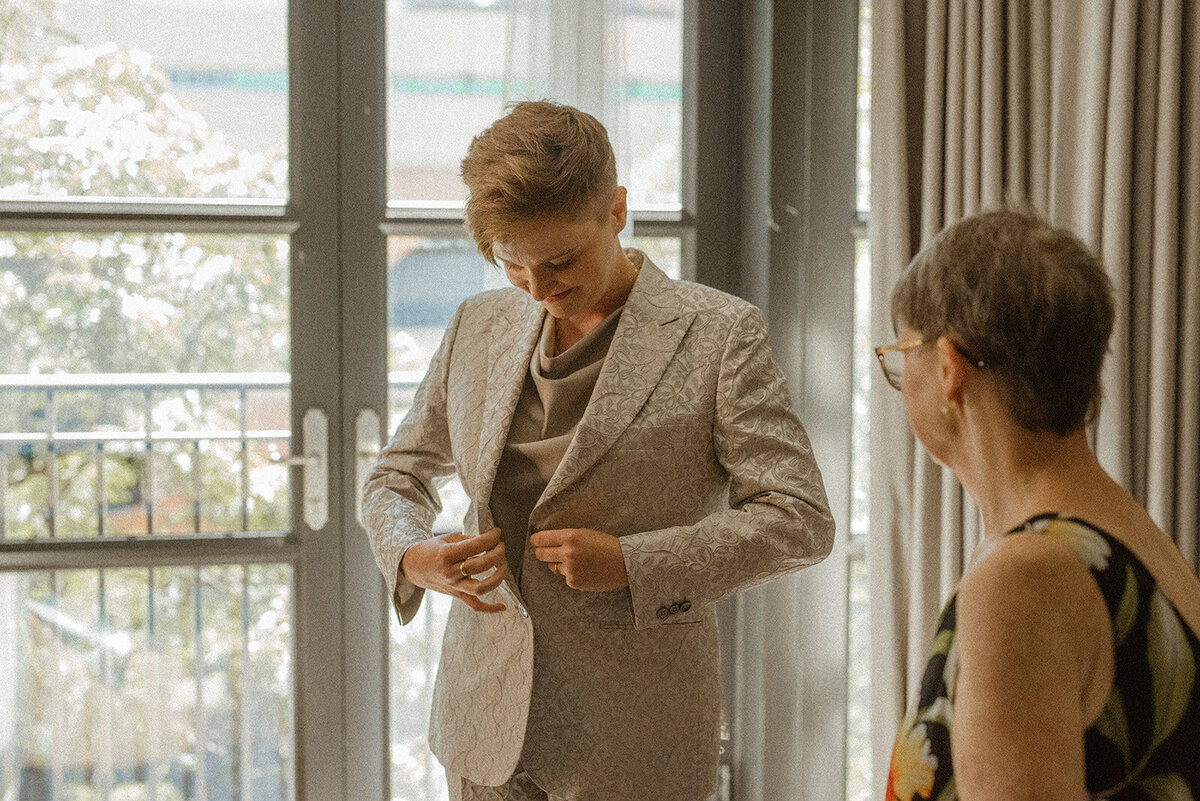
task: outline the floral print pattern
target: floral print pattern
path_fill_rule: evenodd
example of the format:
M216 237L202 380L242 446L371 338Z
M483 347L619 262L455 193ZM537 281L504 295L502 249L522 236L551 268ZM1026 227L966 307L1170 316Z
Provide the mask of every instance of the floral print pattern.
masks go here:
M1197 801L1200 797L1200 684L1197 680L1200 644L1143 565L1118 539L1082 520L1050 514L1034 517L1013 531L1039 531L1065 544L1089 567L1103 595L1112 621L1116 674L1113 688L1102 715L1085 733L1086 780L1089 798L1119 801ZM958 655L955 643L956 596L951 597L943 611L917 698L908 712L896 738L886 787L886 801L952 801L958 798L950 749Z
M889 771L887 797L891 799L901 799L909 801L915 796L928 798L932 790L933 781L938 762L932 754L924 723L911 727L911 718L907 718L898 736Z

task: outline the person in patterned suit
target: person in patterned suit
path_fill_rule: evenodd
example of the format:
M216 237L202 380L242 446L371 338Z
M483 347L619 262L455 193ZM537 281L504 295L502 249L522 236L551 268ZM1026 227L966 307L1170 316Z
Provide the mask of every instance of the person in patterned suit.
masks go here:
M969 217L947 228L915 257L893 291L891 307L899 342L875 350L888 382L902 392L913 430L935 460L950 468L981 509L985 536L943 612L921 685L896 738L885 794L888 801L1027 799L1189 799L1200 797L1200 582L1180 551L1138 502L1105 472L1090 447L1086 428L1098 410L1101 368L1115 317L1110 283L1101 263L1076 236L1026 212L1001 209Z
M465 220L484 258L503 269L513 287L472 296L455 313L410 409L365 485L364 508L368 534L401 623L411 620L426 590L453 596L429 727L431 747L447 770L452 799L552 799L564 801L701 801L716 788L720 708L716 601L821 560L832 547L833 521L807 436L791 407L785 380L770 352L762 313L745 301L698 284L671 280L643 253L620 245L628 210L606 131L594 117L569 106L539 101L518 104L473 141L461 169L469 194ZM433 536L439 478L456 472L471 502L461 532Z

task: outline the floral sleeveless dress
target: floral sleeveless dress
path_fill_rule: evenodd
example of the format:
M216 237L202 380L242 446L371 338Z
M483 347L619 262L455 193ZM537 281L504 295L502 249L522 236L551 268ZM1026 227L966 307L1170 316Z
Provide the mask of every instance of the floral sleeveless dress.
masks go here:
M1081 520L1051 514L1034 517L1013 531L1040 531L1069 547L1088 565L1104 597L1112 624L1116 662L1115 684L1101 715L1085 734L1086 783L1090 798L1120 801L1200 801L1200 684L1196 672L1200 661L1200 644L1140 561L1115 537ZM951 597L942 613L917 700L902 723L894 745L886 792L886 801L952 801L958 798L950 749L958 658L956 643L956 597Z

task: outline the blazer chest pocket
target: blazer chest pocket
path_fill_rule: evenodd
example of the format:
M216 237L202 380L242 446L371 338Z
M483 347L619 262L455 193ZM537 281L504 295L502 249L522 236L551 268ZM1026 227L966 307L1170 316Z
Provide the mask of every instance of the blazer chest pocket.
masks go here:
M662 453L668 451L685 451L693 453L700 453L711 449L711 433L697 426L682 424L659 424L647 423L627 430L621 441L624 450L641 453Z

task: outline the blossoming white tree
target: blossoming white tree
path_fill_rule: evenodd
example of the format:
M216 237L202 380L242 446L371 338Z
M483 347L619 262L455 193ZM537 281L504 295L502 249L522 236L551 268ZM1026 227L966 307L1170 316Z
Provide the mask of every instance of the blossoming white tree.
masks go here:
M277 775L268 785L289 798L290 707L290 584L287 565L53 571L8 575L0 589L0 606L15 606L0 649L17 685L0 717L14 724L11 738L0 730L0 797L33 798L50 783L46 753L73 770L64 791L72 798L179 798L189 793L198 753L208 754L210 769L236 783L238 771ZM137 232L59 233L8 231L0 240L0 375L284 371L288 369L288 245L276 236ZM149 55L106 44L84 47L56 22L57 0L0 0L0 199L126 198L277 198L286 195L287 155L238 151L175 96L168 80ZM149 464L142 447L104 449L100 474L96 450L6 444L0 483L8 539L45 537L52 515L57 537L96 537L97 481L109 507L137 503ZM52 417L59 431L140 431L147 405L135 392L58 391L52 410L44 393L0 390L0 432L40 432ZM239 455L232 449L207 451L202 462L167 452L155 463L162 484L202 485L211 518L239 504ZM237 428L237 398L193 391L154 396L153 425L195 431ZM253 748L279 748L256 765L240 765L238 736L194 729L192 682L204 680L206 715L230 715L235 703L255 705L250 721L265 721ZM252 497L250 528L282 530L289 526L285 491L274 498ZM96 734L101 716L119 721L106 740ZM287 428L287 396L277 403L278 428ZM154 642L146 642L147 615L158 615ZM106 600L98 624L94 607L98 592ZM101 779L101 751L107 754L110 776ZM145 533L122 530L114 517L108 534ZM196 630L204 596L203 642ZM52 472L58 509L50 504ZM224 514L236 529L241 519Z
M0 374L205 372L286 371L288 367L288 318L287 241L273 236L121 232L76 235L15 232L0 235L0 340L17 345L0 349ZM0 198L279 198L286 194L287 166L285 154L237 151L198 114L182 104L148 54L125 50L112 43L84 47L56 24L54 0L5 0L0 17ZM140 427L141 406L117 394L76 393L60 397L55 417L78 430L97 425ZM165 425L183 428L227 427L235 410L230 403L202 404L193 392L160 409ZM36 530L38 510L45 510L45 461L27 448L9 483L19 502L12 508L33 510L28 522ZM45 424L45 398L10 394L0 406L0 431L39 431ZM73 490L94 485L89 462L64 455L57 477L61 501L69 507ZM137 466L131 458L127 470L114 470L108 478L114 504L137 494ZM57 519L61 534L86 535L94 522L73 523L68 514ZM205 477L205 486L218 491L230 483L228 470L216 469ZM276 507L260 524L270 528L287 524Z

